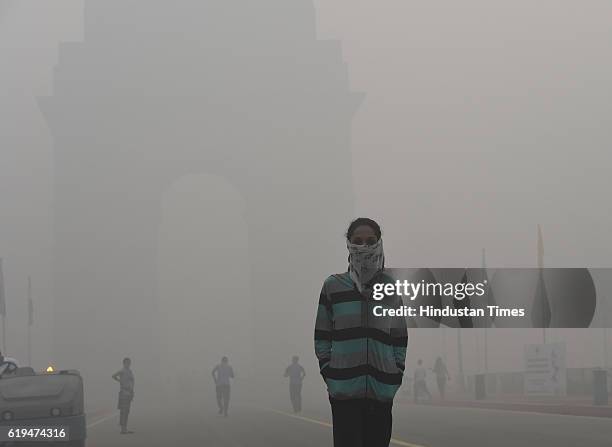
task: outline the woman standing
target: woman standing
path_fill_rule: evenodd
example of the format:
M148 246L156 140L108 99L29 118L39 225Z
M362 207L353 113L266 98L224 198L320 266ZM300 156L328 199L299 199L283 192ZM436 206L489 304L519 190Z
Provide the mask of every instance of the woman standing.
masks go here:
M329 276L324 282L320 295L315 330L315 352L319 361L320 371L327 386L332 411L334 447L388 447L391 438L393 398L401 384L404 371L407 342L406 323L404 317L377 317L372 313L374 306L396 308L402 305L401 296L386 296L381 300L372 300L372 284L395 282L384 270L384 257L380 226L369 218L359 218L351 223L346 234L349 266L346 272Z

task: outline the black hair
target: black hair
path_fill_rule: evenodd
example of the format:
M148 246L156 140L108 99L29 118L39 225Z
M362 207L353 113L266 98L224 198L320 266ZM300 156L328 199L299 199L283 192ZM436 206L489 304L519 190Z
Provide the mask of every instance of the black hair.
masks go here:
M125 357L123 360L123 363L130 362L131 364L131 359L129 357Z
M352 221L349 226L345 235L348 240L350 240L354 232L358 227L363 226L367 226L371 228L375 233L378 239L380 239L382 234L381 229L378 223L369 218L361 217Z

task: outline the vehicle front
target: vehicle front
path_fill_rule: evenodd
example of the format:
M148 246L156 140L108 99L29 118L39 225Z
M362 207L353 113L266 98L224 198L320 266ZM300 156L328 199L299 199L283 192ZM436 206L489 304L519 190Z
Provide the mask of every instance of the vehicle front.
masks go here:
M67 371L36 373L30 368L19 368L8 375L4 374L0 379L0 445L21 445L25 442L36 442L39 446L41 440L73 446L85 446L86 426L84 410L83 381L78 371Z

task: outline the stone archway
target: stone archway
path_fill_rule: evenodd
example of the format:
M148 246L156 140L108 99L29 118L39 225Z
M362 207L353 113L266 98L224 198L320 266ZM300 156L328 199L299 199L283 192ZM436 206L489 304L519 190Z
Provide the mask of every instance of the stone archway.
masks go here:
M53 95L40 101L55 141L55 342L58 365L80 368L102 395L108 390L106 365L116 365L124 355L132 353L141 369L150 372L138 382L155 384L159 361L157 266L157 244L163 192L183 176L203 171L227 179L244 199L250 253L250 291L257 303L254 307L256 362L263 371L279 371L275 355L289 355L294 349L311 345L312 317L323 276L346 264L340 235L353 214L350 131L352 117L362 97L349 91L347 72L338 41L317 41L312 0L268 0L252 3L235 0L178 1L148 0L85 0L85 41L61 44Z

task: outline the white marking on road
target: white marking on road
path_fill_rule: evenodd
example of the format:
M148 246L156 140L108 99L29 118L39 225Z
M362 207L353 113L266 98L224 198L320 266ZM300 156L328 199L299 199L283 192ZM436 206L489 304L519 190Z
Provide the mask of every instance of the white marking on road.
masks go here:
M600 420L611 419L606 416L596 416L578 415L558 413L540 411L528 410L504 409L467 406L462 406L426 404L413 404L405 402L398 402L405 407L418 407L445 410L464 410L478 412L476 411L484 412L514 413L518 415L531 416L559 417L561 418L565 417L575 419L579 418Z
M101 418L94 421L89 424L87 424L87 428L91 428L96 426L116 416L117 414L117 412L113 412L113 413Z

